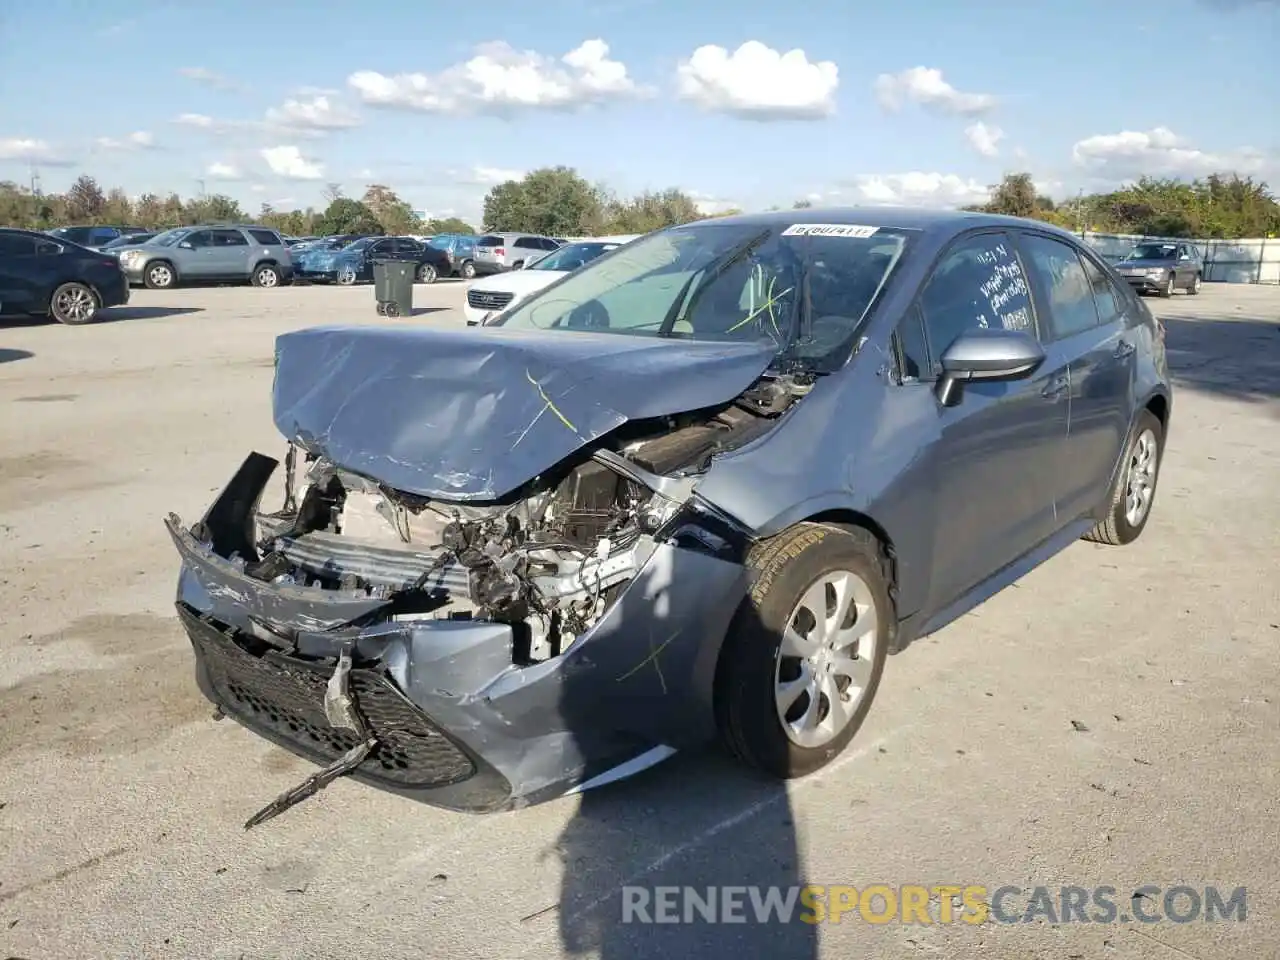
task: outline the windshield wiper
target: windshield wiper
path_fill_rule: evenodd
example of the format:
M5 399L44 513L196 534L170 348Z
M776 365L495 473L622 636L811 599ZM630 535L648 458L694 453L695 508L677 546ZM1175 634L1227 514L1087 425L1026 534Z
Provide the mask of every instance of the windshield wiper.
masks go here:
M769 236L770 231L765 229L750 238L742 244L723 254L721 258L714 259L700 270L694 272L681 288L656 335L660 337L670 337L676 322L689 313L696 304L702 293L718 276L750 254L755 248ZM691 289L699 277L707 277L696 293L685 305Z

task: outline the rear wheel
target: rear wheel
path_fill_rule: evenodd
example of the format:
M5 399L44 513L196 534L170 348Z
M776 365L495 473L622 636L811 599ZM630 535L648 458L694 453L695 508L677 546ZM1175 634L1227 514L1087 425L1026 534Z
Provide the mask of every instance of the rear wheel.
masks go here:
M177 278L172 266L166 261L157 261L146 266L144 273L144 285L150 289L166 289L175 285Z
M437 278L437 272L435 266L428 263L424 263L419 268L417 277L417 281L421 283L428 284L434 283Z
M266 264L256 268L250 280L254 286L271 288L279 285L281 280L281 275L279 269L272 265Z
M70 282L59 286L54 292L50 302L50 314L61 323L68 325L81 325L91 323L96 317L100 304L97 296L91 288L78 282Z
M728 749L742 761L781 779L800 777L823 767L842 752L855 735L870 708L884 668L894 618L884 554L878 541L868 531L804 522L753 549L746 564L756 576L752 590L740 606L721 653L716 682L716 713L721 736Z
M350 266L344 266L338 272L336 276L336 282L340 285L354 285L358 278L356 270Z
M465 280L471 280L475 278L476 274L476 269L473 261L464 261L459 270L461 278Z
M1143 410L1126 453L1125 461L1110 495L1105 518L1083 539L1109 545L1126 545L1137 539L1145 528L1154 500L1163 450L1163 428L1159 420L1148 410Z

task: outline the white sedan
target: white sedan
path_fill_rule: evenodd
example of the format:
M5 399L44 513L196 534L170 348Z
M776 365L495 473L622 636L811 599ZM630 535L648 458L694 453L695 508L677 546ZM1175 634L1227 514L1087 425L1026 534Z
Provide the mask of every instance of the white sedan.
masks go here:
M587 263L635 238L630 236L582 240L568 243L534 261L527 262L523 269L507 271L475 280L469 288L464 312L468 326L482 325L488 316L504 310Z

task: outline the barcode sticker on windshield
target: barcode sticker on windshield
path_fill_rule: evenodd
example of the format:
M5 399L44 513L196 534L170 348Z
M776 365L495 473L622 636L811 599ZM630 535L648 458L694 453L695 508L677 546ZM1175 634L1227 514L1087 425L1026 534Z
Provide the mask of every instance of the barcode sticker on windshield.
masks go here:
M782 236L826 236L852 238L868 238L877 233L878 227L847 224L793 224L782 231Z

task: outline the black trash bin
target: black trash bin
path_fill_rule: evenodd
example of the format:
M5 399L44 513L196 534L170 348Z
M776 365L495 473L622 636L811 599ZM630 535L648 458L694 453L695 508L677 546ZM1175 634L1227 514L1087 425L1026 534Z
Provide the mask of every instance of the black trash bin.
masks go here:
M413 261L386 259L374 260L373 266L374 288L377 314L381 316L395 317L412 315L413 303L413 288L418 264Z

